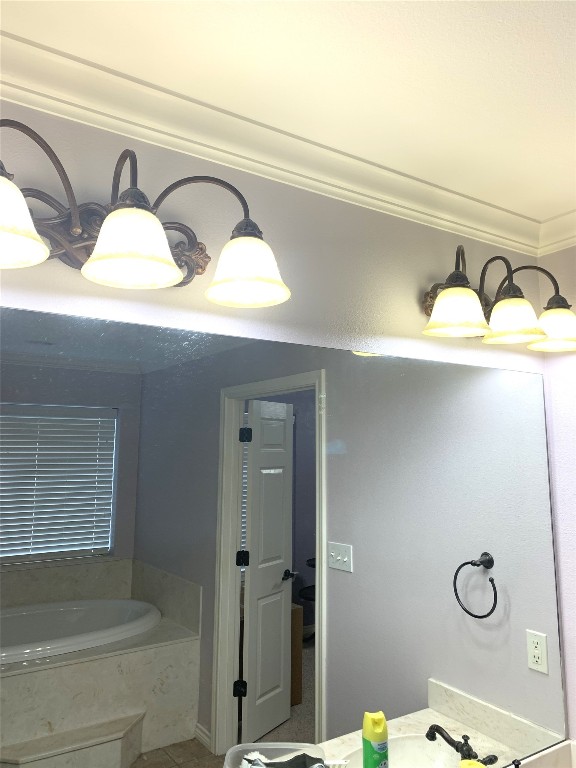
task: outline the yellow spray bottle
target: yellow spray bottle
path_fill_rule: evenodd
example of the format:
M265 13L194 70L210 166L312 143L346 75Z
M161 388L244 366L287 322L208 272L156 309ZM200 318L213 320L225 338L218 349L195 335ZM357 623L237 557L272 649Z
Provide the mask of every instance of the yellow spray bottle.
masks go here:
M383 712L381 711L376 713L364 712L362 735L363 755L363 768L388 768L388 729L386 719Z

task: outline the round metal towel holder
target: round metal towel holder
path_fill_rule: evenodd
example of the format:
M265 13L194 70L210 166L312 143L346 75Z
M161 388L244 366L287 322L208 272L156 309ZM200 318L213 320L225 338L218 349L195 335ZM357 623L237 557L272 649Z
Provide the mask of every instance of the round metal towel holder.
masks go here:
M461 564L456 570L453 580L453 588L456 599L462 610L473 618L482 619L488 618L495 610L497 606L497 590L494 579L490 576L489 581L492 587L493 593L493 604L490 610L484 614L476 614L469 610L462 602L459 596L457 588L457 579L460 572L465 566L470 565L476 567L482 566L489 571L494 565L494 558L489 552L483 552L478 560L467 561Z

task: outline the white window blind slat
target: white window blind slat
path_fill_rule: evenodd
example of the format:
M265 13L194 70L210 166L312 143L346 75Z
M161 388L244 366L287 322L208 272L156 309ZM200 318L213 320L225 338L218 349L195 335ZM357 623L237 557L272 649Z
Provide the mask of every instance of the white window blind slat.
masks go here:
M57 553L100 553L110 551L113 519L116 430L116 409L4 404L0 416L0 501L2 513L0 523L0 555L14 559L24 559Z

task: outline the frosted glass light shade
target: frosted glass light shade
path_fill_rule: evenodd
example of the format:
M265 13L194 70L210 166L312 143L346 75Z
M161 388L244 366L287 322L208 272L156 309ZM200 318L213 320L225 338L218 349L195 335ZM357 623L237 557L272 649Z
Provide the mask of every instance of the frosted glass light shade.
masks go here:
M546 334L546 338L529 344L528 348L536 351L551 352L565 352L576 351L576 314L568 308L554 308L543 312L539 319L540 324L543 330Z
M490 330L481 341L487 344L515 344L536 341L545 337L543 330L539 325L532 305L524 298L508 298L497 302L493 307L489 326Z
M274 255L270 247L261 239L248 236L242 236L231 240L223 247L216 269L213 281L205 293L206 298L214 303L230 307L255 308L271 306L282 303L290 298L290 291L281 278Z
M132 289L154 289L172 286L183 280L183 275L171 255L166 235L158 218L150 212L143 209L133 208L122 208L111 212L103 222L93 253L81 269L82 275L91 281L105 286Z
M25 199L18 187L6 177L0 175L0 268L22 268L36 265L46 260L49 255L49 249L36 231Z
M488 325L485 319L480 301L476 293L472 289L465 287L450 287L442 290L438 295L435 301L430 319L423 333L430 336L441 337L475 337L484 335L488 330Z

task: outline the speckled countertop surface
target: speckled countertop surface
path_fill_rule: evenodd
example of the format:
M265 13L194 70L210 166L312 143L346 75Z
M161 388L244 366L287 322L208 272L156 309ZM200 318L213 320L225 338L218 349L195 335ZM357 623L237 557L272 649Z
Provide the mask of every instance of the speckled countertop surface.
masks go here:
M481 758L494 753L499 759L496 765L500 768L510 764L513 759L524 757L526 755L519 755L508 746L492 739L470 727L460 722L428 708L388 721L389 736L406 735L424 735L431 724L435 723L442 726L455 738L459 740L464 733L470 737L470 743ZM327 741L320 745L324 749L327 760L340 760L345 759L347 755L361 747L361 730Z

